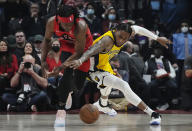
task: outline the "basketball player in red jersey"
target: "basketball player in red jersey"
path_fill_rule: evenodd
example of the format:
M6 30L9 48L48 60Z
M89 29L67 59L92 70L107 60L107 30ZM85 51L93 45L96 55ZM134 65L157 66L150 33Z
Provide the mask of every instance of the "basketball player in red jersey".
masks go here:
M56 16L51 17L48 21L46 27L45 37L43 42L42 59L41 57L42 65L42 70L44 70L46 65L46 57L51 45L50 46L51 37L55 35L55 36L60 37L59 38L61 45L61 59L62 65L54 69L53 74L57 74L63 70L64 69L63 77L61 79L59 83L59 86L57 90L58 100L58 110L56 116L55 126L65 126L65 116L66 102L68 95L71 90L71 88L75 86L79 89L82 88L88 71L89 70L90 62L89 60L83 63L78 69L79 70L74 70L70 68L67 68L67 63L73 60L80 58L80 57L91 45L93 41L92 36L86 22L78 17L78 12L75 7L70 6L66 5L60 5L57 12Z

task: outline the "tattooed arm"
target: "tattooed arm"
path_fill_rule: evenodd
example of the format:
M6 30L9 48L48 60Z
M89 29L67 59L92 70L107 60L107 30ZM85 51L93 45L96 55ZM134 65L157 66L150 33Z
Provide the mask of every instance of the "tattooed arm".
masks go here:
M48 21L46 27L46 29L44 39L42 43L42 50L41 61L46 61L46 58L48 53L51 48L51 43L50 45L51 38L53 34L54 24L53 25L54 19L54 17L51 17Z
M53 24L54 20L54 17L51 17L48 21L46 27L46 29L44 39L42 44L42 48L41 61L42 72L44 77L47 77L47 74L45 70L47 67L46 59L47 55L51 48L51 43L50 45L51 38L53 34L54 26L54 22Z
M93 45L85 52L84 53L78 60L75 60L69 63L70 68L72 68L77 69L81 64L87 60L92 56L100 53L106 51L106 50L108 47L112 47L113 43L113 40L111 38L107 37L103 37L103 38Z

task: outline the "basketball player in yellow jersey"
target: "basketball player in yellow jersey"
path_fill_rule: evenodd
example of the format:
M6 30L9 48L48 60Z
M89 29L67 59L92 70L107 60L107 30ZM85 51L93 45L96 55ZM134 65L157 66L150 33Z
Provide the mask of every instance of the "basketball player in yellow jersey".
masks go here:
M150 124L153 125L159 125L161 122L161 118L160 114L154 111L147 106L131 89L128 83L125 81L115 76L115 74L112 69L109 63L110 59L119 52L125 42L129 40L129 38L137 34L146 36L157 41L162 45L167 47L166 43L170 43L170 42L167 38L163 37L159 37L148 30L142 27L135 25L130 25L127 23L122 23L117 26L115 30L109 31L95 40L92 46L77 60L75 60L69 63L68 64L69 67L76 69L85 61L92 56L94 56L95 61L95 65L93 70L89 72L89 75L92 80L97 83L101 93L101 97L99 101L93 104L98 107L99 111L100 111L113 116L117 114L116 111L108 106L108 97L110 93L112 88L119 89L124 95L127 100L128 101L139 108L140 109L147 113L151 118Z

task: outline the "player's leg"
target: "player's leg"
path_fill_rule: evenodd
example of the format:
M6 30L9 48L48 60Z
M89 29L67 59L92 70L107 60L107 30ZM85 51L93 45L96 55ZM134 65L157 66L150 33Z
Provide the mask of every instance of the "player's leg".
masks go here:
M56 92L58 99L58 104L57 106L58 110L56 116L56 118L54 126L56 127L61 126L65 126L65 124L66 110L65 112L66 106L65 108L67 100L67 99L69 95L69 91L70 92L73 85L73 69L68 68L66 69L65 69L62 77L59 82L59 84L56 90ZM71 56L71 53L67 52L63 52L62 51L60 59L63 64L65 60L70 56Z
M57 127L60 126L65 126L65 121L66 111L65 113L67 99L71 90L71 88L73 85L73 69L65 69L65 70L62 77L59 82L59 86L58 86L56 91L58 98L58 106L57 104L58 110L56 116L55 126Z
M74 88L72 90L74 91L75 97L73 97L75 102L74 104L76 108L80 108L81 106L81 101L82 103L81 99L81 96L83 92L83 90L82 90L85 85L85 81L87 76L87 72L84 72L80 70L75 70L74 73L74 82L73 80L74 84Z
M100 98L97 102L94 103L95 106L97 106L99 111L109 115L112 116L114 116L118 113L112 108L113 107L109 105L108 101L108 97L110 93L112 88L110 87L102 87L104 88L100 88L101 97Z
M161 123L161 119L160 115L151 109L136 95L131 89L128 83L125 81L113 75L109 74L110 75L105 76L103 80L103 84L110 87L117 89L119 89L124 95L127 100L128 101L135 106L136 106L140 109L142 110L150 116L152 117L152 121L151 119L150 124L155 125L159 125Z
M99 111L109 115L111 116L115 116L117 113L108 103L108 97L111 92L111 89L113 89L109 86L103 86L103 78L110 73L105 72L102 72L96 71L98 72L93 72L89 73L90 78L95 82L97 83L97 86L100 91L101 96L98 101L94 103L95 107L96 105Z

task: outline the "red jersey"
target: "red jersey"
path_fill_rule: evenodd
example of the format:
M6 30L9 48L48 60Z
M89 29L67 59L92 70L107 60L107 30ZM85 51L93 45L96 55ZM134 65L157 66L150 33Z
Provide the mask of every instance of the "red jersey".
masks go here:
M15 55L12 55L12 62L10 66L6 65L4 66L0 66L0 75L6 73L8 73L8 78L11 78L15 73L18 69L18 65L17 58Z
M62 64L60 59L57 64L56 60L55 62L55 59L49 56L47 56L46 61L48 65L49 71L49 72L53 72L51 71L56 67L60 66Z
M75 51L74 46L74 42L76 38L75 37L74 30L75 32L75 25L73 25L72 29L68 32L61 30L59 23L56 21L56 17L55 16L54 23L54 32L57 37L59 37L59 40L61 44L61 51L69 52L73 54ZM86 36L86 42L84 52L92 45L93 41L93 39L90 31L88 27L87 29ZM90 67L90 60L88 60L84 62L79 68L79 70L83 71L84 72L88 72L88 71ZM75 20L77 21L76 22L78 23L81 19L79 18Z

